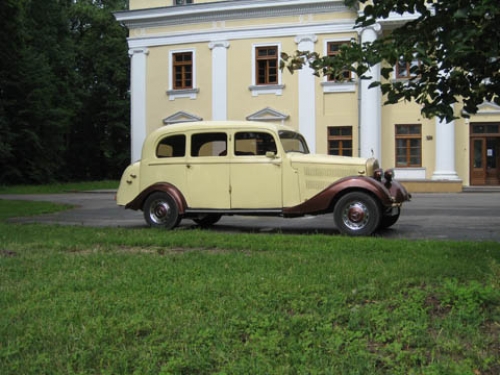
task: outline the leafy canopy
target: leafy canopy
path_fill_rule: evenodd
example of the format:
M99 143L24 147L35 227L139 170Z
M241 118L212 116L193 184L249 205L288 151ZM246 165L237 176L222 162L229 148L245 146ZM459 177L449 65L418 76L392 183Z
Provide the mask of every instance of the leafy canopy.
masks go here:
M437 116L450 122L454 117L453 104L461 101L465 111L464 115L476 113L479 105L486 100L500 105L500 55L499 51L500 29L500 8L496 0L344 0L347 6L354 8L360 3L366 5L355 22L355 29L369 27L379 22L383 24L392 14L410 15L412 19L380 37L375 42L361 43L354 39L342 46L337 56L321 56L317 53L305 51L297 51L291 56L283 53L281 67L286 67L292 72L308 64L313 69L316 75L328 75L342 80L345 69L355 72L361 79L370 79L370 69L381 62L381 73L383 80L371 83L370 87L379 87L386 96L385 104L392 104L404 100L413 100L421 105L423 115L428 118ZM393 80L394 66L399 62L413 62L419 62L411 65L409 80Z

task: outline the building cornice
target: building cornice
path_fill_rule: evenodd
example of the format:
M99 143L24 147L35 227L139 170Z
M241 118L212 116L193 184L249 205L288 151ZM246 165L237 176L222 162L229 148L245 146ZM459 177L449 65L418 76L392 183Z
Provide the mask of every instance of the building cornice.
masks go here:
M274 17L295 16L336 12L350 11L344 4L343 0L264 0L259 1L249 0L230 1L196 4L184 6L171 6L165 7L116 12L115 18L130 29L139 28L145 28L161 26L193 24L231 20L248 19L257 19Z
M135 36L128 39L129 48L143 48L159 46L192 43L214 43L219 41L236 40L267 38L276 38L285 37L291 35L301 35L305 34L312 35L317 35L333 33L356 33L360 31L353 29L353 20L338 20L334 23L330 22L325 22L314 24L272 25L267 25L255 27L232 29L219 29L173 33L169 33L164 35L147 35Z

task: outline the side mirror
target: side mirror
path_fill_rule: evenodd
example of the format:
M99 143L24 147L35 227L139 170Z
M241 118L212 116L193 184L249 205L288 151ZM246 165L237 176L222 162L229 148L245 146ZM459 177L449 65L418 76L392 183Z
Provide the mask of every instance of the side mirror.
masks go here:
M272 151L267 151L265 155L267 158L274 159L276 158L276 153Z

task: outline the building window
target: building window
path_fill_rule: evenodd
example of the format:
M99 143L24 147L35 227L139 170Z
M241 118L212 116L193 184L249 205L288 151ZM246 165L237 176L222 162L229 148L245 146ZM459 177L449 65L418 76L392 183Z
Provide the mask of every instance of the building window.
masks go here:
M193 52L179 52L173 54L173 90L193 89Z
M352 126L342 126L340 127L328 127L328 154L331 155L349 156L353 157Z
M418 167L422 167L422 149L421 128L421 124L416 125L396 125L396 167L405 168Z
M174 5L176 6L180 6L188 4L192 4L193 2L193 0L174 0Z
M256 71L256 85L263 85L278 84L278 46L266 46L264 47L256 47L255 53L256 63L255 61Z
M416 77L415 71L420 65L420 61L416 59L409 62L405 60L402 58L400 58L397 63L395 69L395 73L396 79L407 79L412 77Z
M328 42L327 45L327 55L330 56L334 56L339 54L341 49L341 46L345 45L347 43L344 41L339 41L335 42ZM344 70L337 76L329 75L327 79L329 80L327 81L337 81L348 80L352 79L352 75L350 70Z

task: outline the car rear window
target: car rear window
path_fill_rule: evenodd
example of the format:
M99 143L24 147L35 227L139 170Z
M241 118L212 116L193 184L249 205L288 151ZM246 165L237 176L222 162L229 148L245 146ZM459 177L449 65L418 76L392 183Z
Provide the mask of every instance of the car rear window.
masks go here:
M159 142L156 151L156 156L159 158L184 157L186 149L186 136L181 134L182 135L171 135L164 138Z

